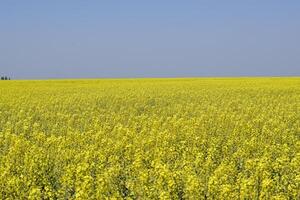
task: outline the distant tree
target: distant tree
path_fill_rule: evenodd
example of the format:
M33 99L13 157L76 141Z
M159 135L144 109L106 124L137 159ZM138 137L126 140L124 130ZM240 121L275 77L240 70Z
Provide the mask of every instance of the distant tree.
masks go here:
M7 76L2 76L1 75L0 80L11 80L11 78Z

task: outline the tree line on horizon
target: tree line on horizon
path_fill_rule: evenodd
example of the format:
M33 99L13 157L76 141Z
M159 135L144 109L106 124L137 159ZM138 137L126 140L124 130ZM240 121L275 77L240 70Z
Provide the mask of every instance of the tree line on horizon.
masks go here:
M11 80L11 78L6 76L1 76L1 80Z

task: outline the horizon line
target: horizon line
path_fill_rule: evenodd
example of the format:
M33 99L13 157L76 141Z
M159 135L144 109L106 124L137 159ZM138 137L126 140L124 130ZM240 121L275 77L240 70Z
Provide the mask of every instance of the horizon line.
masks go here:
M201 78L205 79L214 78L222 78L226 79L233 78L239 79L237 78L300 78L300 75L279 75L261 75L251 76L247 76L241 75L243 76L169 76L165 76L159 77L160 76L135 77L78 77L70 78L72 77L60 78L61 77L53 78L27 78L29 79L19 78L14 79L10 76L11 80L9 81L37 81L58 80L114 80L133 79L186 79Z

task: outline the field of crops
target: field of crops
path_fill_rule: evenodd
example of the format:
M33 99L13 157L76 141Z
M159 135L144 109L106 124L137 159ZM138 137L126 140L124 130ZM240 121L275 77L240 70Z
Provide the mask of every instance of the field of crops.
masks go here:
M63 80L37 81L0 81L0 199L161 199L300 199L300 78L190 78L184 79Z

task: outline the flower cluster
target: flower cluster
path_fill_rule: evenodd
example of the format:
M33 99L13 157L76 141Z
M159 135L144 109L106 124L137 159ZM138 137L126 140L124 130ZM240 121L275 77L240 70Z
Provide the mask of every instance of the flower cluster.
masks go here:
M189 79L137 79L115 80L68 80L46 81L12 81L0 83L0 199L232 199L300 199L300 78L191 78Z

